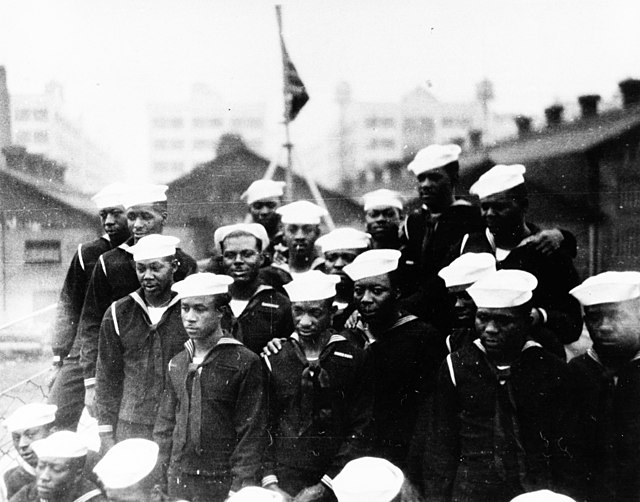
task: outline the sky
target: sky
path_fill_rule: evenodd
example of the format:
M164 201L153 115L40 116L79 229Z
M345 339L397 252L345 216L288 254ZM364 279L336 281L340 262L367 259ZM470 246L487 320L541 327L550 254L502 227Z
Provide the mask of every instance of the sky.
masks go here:
M324 140L321 125L326 119L326 111L335 101L335 86L342 81L350 82L355 100L394 101L419 85L429 89L441 101L468 101L474 99L476 82L488 77L494 84L495 98L491 106L498 112L537 114L556 101L574 101L580 94L597 93L608 99L615 95L619 81L629 77L640 77L640 2L633 0L292 0L282 1L285 43L312 98L292 126L293 138ZM50 79L63 83L67 104L95 141L117 159L131 175L147 164L146 109L150 102L180 101L186 98L193 83L205 83L227 100L266 101L271 111L276 132L282 97L281 60L273 0L0 0L0 64L7 68L9 92L15 94L41 92ZM282 138L274 137L274 149Z

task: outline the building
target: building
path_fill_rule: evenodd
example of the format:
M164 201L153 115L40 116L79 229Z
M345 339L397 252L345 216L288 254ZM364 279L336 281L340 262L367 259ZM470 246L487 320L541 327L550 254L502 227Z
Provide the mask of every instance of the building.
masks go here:
M602 112L598 110L599 95L580 96L581 117L569 122L563 120L563 106L555 105L545 109L547 125L540 131L531 130L531 120L525 117L518 117L519 134L517 138L461 156L461 184L467 188L484 172L496 164L525 164L530 203L530 220L544 227L558 226L573 231L578 241L577 269L583 277L608 270L640 270L640 80L629 79L619 84L623 107Z
M181 238L181 247L198 259L206 257L212 250L214 231L218 226L242 222L247 214L246 204L240 199L241 195L252 182L263 177L269 165L269 161L247 148L239 138L227 135L220 141L215 159L198 166L189 173L169 183L168 197L169 211L168 225L164 232ZM362 209L357 202L337 192L319 187L319 191L334 221L337 226L363 226ZM293 175L294 198L314 200L312 193L304 178ZM281 180L285 179L284 168L277 167L274 172L273 179Z
M150 104L148 108L149 128L150 178L157 182L169 182L187 173L196 166L210 160L215 154L219 139L224 133L240 134L251 150L262 152L265 142L266 128L265 119L266 103L229 103L203 85L194 85L187 101L176 103L160 103Z
M55 82L50 82L41 94L11 95L11 108L12 126L11 135L13 144L24 146L31 153L40 154L47 158L62 163L67 167L65 182L82 191L93 192L97 186L107 182L119 169L109 155L94 144L86 135L76 120L72 119L66 111L62 86Z

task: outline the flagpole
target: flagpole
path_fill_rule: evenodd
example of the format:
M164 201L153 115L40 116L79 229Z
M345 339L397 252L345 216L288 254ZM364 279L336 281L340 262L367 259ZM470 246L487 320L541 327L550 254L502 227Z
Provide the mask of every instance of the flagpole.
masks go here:
M286 78L283 84L283 94L285 107L284 112L285 142L283 145L287 152L287 160L285 176L285 199L289 202L293 202L294 192L292 170L292 151L293 145L290 139L290 130L289 126L290 122L289 111L291 104L292 97L287 84ZM283 38L283 33L281 9L281 5L275 5L280 39L282 44ZM287 58L284 50L281 49L283 69L283 73L287 68Z

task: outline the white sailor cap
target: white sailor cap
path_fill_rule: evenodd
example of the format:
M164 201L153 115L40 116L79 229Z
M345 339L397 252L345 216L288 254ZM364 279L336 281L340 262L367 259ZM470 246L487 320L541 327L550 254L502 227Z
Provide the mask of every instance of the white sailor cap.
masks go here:
M385 459L372 457L363 457L348 462L343 469L333 480L332 487L338 502L389 502L397 496L401 489L405 479L404 475L400 469Z
M229 285L234 282L233 278L226 275L221 275L205 272L189 275L183 280L172 285L172 290L178 293L179 298L185 298L189 297L214 295L227 293Z
M565 495L558 493L545 489L540 490L524 493L517 496L510 501L512 502L575 502L574 499Z
M458 286L469 285L474 283L486 275L496 271L496 259L491 253L465 253L456 259L449 265L440 270L438 274L444 281L447 288Z
M247 486L235 493L227 499L227 502L281 502L285 499L280 494L272 490L254 486Z
M296 275L292 281L283 286L292 302L314 301L332 298L336 295L336 284L341 281L339 276L326 274L317 270L311 270L302 274Z
M403 206L402 196L398 192L387 189L379 189L363 195L363 201L364 211L368 211L374 209L392 207L402 210Z
M241 196L241 199L245 201L249 205L256 201L273 198L278 198L283 196L284 190L286 183L282 181L275 181L267 179L261 179L253 182Z
M353 228L338 228L317 239L316 243L321 249L323 253L336 250L347 249L365 249L369 247L370 243L370 236L369 234Z
M377 249L367 251L357 256L352 263L344 267L344 271L354 282L367 277L372 277L388 273L397 269L401 253L400 251L392 249Z
M126 184L119 182L108 185L91 198L92 200L99 209L121 206L124 206L124 201L130 188Z
M52 423L55 421L57 409L56 405L41 403L30 403L22 406L12 413L4 422L4 424L10 433L19 432L28 429Z
M584 306L589 306L598 304L622 302L640 297L640 272L634 271L608 271L588 278L580 285L572 289L569 293L573 296Z
M156 464L159 450L158 445L152 441L140 438L130 438L122 441L113 446L96 465L93 470L105 487L109 489L118 489L130 487L142 480L152 472Z
M263 225L256 223L241 223L237 224L224 226L217 228L214 234L214 243L216 247L221 250L221 245L228 235L235 232L239 232L252 235L258 239L261 243L261 249L264 250L268 248L270 241L267 233Z
M525 271L513 269L503 269L486 275L477 281L467 289L467 293L470 295L477 307L482 308L505 308L516 307L524 304L532 298L532 292L537 286L538 282L535 276Z
M175 255L177 244L181 241L177 237L171 236L167 236L160 234L151 234L140 238L136 244L127 249L133 256L134 261L158 258Z
M526 169L523 165L517 164L512 165L497 165L479 177L479 178L470 188L469 192L477 196L482 199L494 194L506 191L522 184L525 182L524 175Z
M145 184L134 185L128 190L123 199L123 206L127 209L134 206L145 204L150 204L156 202L162 202L167 200L166 192L168 188L168 185L149 184L143 183Z
M31 443L31 447L38 458L76 458L86 456L88 452L88 448L80 435L75 432L64 430L52 434L46 438Z
M458 160L462 149L457 144L452 144L440 145L434 144L428 146L417 153L413 161L409 163L408 170L412 172L416 176L428 171L442 167Z
M277 209L276 212L281 215L281 220L283 224L302 224L319 225L322 217L328 214L327 210L317 205L305 200L301 200L288 204Z

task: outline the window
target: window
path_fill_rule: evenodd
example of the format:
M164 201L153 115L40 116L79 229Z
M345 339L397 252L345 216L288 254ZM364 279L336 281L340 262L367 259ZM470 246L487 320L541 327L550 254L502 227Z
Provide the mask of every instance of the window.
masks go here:
M218 118L206 118L201 117L193 119L192 124L194 128L216 128L222 126L222 120Z
M35 131L34 134L34 142L37 143L47 143L49 138L48 137L48 132L46 131Z
M175 150L179 150L184 148L184 141L182 140L171 140L170 144L170 148Z
M166 149L167 145L167 142L164 140L156 140L153 142L153 146L155 149L162 150Z
M31 110L27 109L17 109L15 113L15 120L18 121L26 121L30 120L31 116Z
M365 121L365 126L368 128L393 128L395 125L395 120L390 117L368 117Z
M16 134L16 143L24 146L28 144L31 140L31 133L28 131L18 131Z
M193 148L197 150L214 150L215 148L215 141L207 140L195 140L193 144Z
M46 264L61 263L61 244L60 240L26 240L24 257L25 263L34 264Z
M170 118L157 118L153 119L152 123L154 127L161 128L179 128L183 127L183 119L178 117L172 117L174 118L168 117Z
M33 112L34 118L35 120L40 121L46 121L48 118L48 110L46 109L35 109Z

